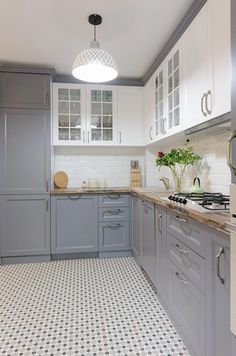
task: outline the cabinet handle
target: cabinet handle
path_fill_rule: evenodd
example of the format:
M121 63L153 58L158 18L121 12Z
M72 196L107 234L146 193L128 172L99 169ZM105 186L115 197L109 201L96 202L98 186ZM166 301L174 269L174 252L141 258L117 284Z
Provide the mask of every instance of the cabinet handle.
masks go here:
M122 226L119 222L118 224L110 225L105 225L106 228L117 229L121 227Z
M49 180L47 177L45 181L45 186L46 192L49 192Z
M45 208L48 213L49 210L49 202L48 198L45 202Z
M236 133L234 132L232 136L227 143L227 148L226 146L227 150L226 152L227 156L227 163L233 175L236 175L236 168L234 165L233 167L232 156L231 150L232 146L232 142L235 138L236 140Z
M175 273L180 282L186 285L189 285L189 282L184 280L185 279L182 279L179 273L180 272L177 272Z
M112 215L118 215L121 211L121 209L118 209L114 210L106 210L105 213L108 213Z
M108 198L111 199L119 199L120 197L120 195L109 195Z
M153 140L152 133L152 131L153 127L150 127L149 132L149 137L151 141Z
M189 254L189 251L185 250L181 248L180 247L177 243L176 246L175 244L176 248L180 253Z
M50 96L48 92L45 96L45 104L48 108L50 104Z
M121 131L119 131L119 141L120 145L122 141L121 135Z
M162 223L161 225L162 221L162 214L161 212L158 216L157 223L158 221L158 230L162 235L162 229L161 227Z
M222 284L224 284L225 280L224 282L224 278L221 277L220 272L220 259L221 257L224 253L224 247L220 247L218 254L216 256L216 264L217 272L217 276Z
M183 218L182 218L178 215L176 215L176 219L181 222L184 223L188 223L189 221Z
M85 143L85 133L84 129L82 135L83 139L83 143Z
M212 94L211 90L208 90L207 94L206 92L206 110L209 115L211 115L212 111ZM208 103L208 99L210 96L210 107L209 109Z
M81 196L82 195L67 195L67 197L71 200L79 200Z
M208 116L207 115L207 111L206 111L203 109L206 108L206 110L207 110L206 105L207 99L207 95L208 94L204 93L201 99L201 110L203 114L204 117ZM204 106L204 102L205 100L205 104Z

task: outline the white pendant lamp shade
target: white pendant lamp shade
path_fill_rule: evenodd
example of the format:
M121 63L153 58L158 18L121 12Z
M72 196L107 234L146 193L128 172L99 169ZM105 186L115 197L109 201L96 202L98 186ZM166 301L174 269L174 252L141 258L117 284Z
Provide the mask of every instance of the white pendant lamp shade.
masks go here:
M76 58L73 64L72 71L72 75L78 79L83 81L96 83L107 82L112 80L117 77L118 73L116 64L113 58L109 53L102 49L100 49L99 43L96 39L96 25L100 24L103 21L99 15L89 15L89 22L94 25L94 40L90 44L90 48L82 51Z

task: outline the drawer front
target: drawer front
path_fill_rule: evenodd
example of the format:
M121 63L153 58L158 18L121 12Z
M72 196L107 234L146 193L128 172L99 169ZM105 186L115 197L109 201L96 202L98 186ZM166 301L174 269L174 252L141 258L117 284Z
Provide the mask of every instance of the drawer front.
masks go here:
M128 222L116 223L112 222L110 223L100 223L99 226L99 251L120 251L129 250L130 248L130 243L129 224Z
M189 248L184 244L169 234L167 234L167 251L169 259L177 265L188 277L192 282L204 292L206 287L205 278L206 273L205 272L205 260L200 256Z
M198 223L194 222L187 217L178 213L174 214L170 212L167 217L167 231L172 235L177 238L189 247L202 256L205 257L206 251L205 247L207 238L206 233L208 236L207 228L202 226Z
M189 280L187 276L170 261L168 260L167 268L168 270L168 304L171 312L175 319L175 323L179 325L190 345L198 356L205 356L205 307L205 295Z
M129 221L129 208L127 207L123 207L121 208L99 208L99 220L100 222L104 222L113 221L113 222L118 221Z
M99 197L99 207L118 207L129 206L130 195L120 194L110 194L108 195L104 195Z

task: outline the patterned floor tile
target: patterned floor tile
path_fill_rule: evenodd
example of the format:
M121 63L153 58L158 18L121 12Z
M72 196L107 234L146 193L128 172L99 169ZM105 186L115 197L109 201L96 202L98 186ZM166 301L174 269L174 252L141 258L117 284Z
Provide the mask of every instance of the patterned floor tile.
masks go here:
M137 265L133 258L128 258L67 260L43 263L3 266L0 267L0 355L17 356L47 355L56 356L66 355L95 356L117 355L126 356L191 356L161 306L153 289Z

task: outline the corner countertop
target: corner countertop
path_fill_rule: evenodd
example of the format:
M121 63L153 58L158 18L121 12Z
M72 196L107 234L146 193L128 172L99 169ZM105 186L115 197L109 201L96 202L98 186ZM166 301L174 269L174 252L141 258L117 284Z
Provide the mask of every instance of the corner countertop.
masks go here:
M227 225L230 221L230 215L228 212L224 213L203 213L189 208L189 207L177 205L168 200L164 200L163 197L167 197L171 192L163 192L158 191L156 187L142 187L138 188L122 187L108 187L106 188L85 188L87 189L77 188L54 189L50 192L52 196L68 195L89 194L112 194L131 193L132 195L153 203L168 209L173 212L181 214L186 216L192 219L215 229L222 232L228 233Z

